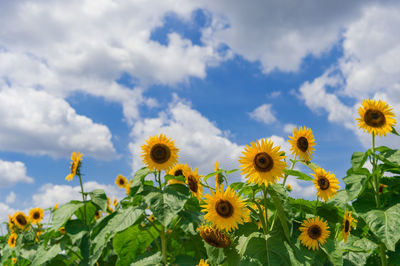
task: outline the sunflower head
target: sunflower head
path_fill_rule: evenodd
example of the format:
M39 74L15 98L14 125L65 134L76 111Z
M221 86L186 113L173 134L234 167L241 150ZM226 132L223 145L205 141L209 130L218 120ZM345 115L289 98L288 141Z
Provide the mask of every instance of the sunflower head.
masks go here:
M317 196L326 201L332 198L336 194L338 189L340 188L339 186L339 182L335 175L325 171L325 170L321 168L318 168L314 169L314 174L310 174L316 178L313 181L314 184L317 190Z
M35 242L38 243L40 239L41 234L42 236L42 231L37 231L36 233Z
M131 189L131 185L133 182L133 180L130 180L126 186L125 188L126 190L126 195L130 196Z
M326 240L329 236L330 233L328 224L319 217L315 217L303 221L302 226L298 229L302 232L299 237L301 243L309 249L319 249L318 242L322 245L325 244Z
M375 135L384 136L392 131L392 127L396 124L395 116L393 112L391 107L385 102L380 100L378 101L370 99L367 99L362 102L362 106L358 110L360 117L356 119L358 122L358 126L366 131L371 134Z
M268 183L274 183L283 175L283 171L287 166L285 161L282 161L285 157L280 150L280 146L274 146L273 142L269 140L262 139L261 141L252 142L250 146L246 145L243 155L239 160L241 164L241 170L242 174L246 175L249 181L260 185L263 183L268 187Z
M29 221L33 224L37 224L38 223L43 219L44 215L44 210L42 208L36 207L38 208L31 209L29 213L29 218L28 216Z
M209 263L208 265L207 260L202 259L198 262L200 263L196 266L209 266Z
M286 186L286 190L289 192L293 191L292 190L292 186L289 184L287 185Z
M222 173L221 175L220 173L215 176L216 178L216 189L222 189L223 191L223 183L224 179ZM214 165L214 172L218 171L219 169L219 163L217 160Z
M12 229L16 226L13 216L8 215L9 220L8 225L9 223L9 229L12 230L14 230Z
M219 248L224 248L230 246L231 242L229 236L225 233L223 231L219 230L218 229L208 225L203 225L198 228L200 232L200 236L210 245Z
M118 201L116 197L114 197L113 204L114 208L118 203Z
M200 175L198 175L198 171L197 167L193 172L189 167L188 171L187 171L184 173L186 178L186 183L188 186L193 195L197 197L198 200L200 200L203 194L203 187L200 182Z
M102 215L100 210L97 210L94 217L96 221L97 220L100 218L101 218Z
M71 162L70 173L66 178L67 181L71 181L75 175L80 174L79 172L81 164L81 159L83 155L78 152L73 152L71 155Z
M15 233L11 233L8 239L8 246L9 244L10 248L14 248L16 244L16 242L18 235Z
M344 242L348 241L347 240L347 237L350 235L351 227L355 227L357 222L357 220L352 217L350 212L347 209L344 216L343 224L342 235Z
M169 138L164 134L160 134L160 136L155 135L146 140L146 144L142 146L142 153L143 163L151 170L168 170L177 163L178 155L177 156L178 150L175 146L174 141Z
M189 171L190 173L190 167L186 164L177 164L169 170L167 174L175 177L182 176L187 177L184 175L188 173ZM185 183L181 181L176 179L170 179L168 182L168 184L183 184Z
M29 221L28 218L23 212L19 211L20 212L16 212L13 216L13 219L15 223L15 224L18 228L23 230L24 229L29 225Z
M64 227L60 227L59 230L60 234L65 235L66 231L65 227L63 226Z
M15 264L17 263L17 258L12 258L12 263Z
M206 204L202 205L202 211L206 213L204 219L212 223L217 229L230 231L238 228L238 224L242 224L248 220L249 213L247 209L243 200L228 186L225 191L221 190L217 190L215 193L211 190L211 195L207 194L205 201Z
M150 222L154 223L156 219L154 215L152 213L148 218Z
M310 161L312 156L312 153L315 151L314 146L316 145L314 137L311 129L304 127L300 127L293 130L293 136L289 136L289 140L288 141L291 145L292 146L290 150L292 151L292 154L294 154L296 158L299 158L304 161Z
M119 174L116 179L115 182L116 185L122 189L125 188L128 183L127 179L123 176L120 174Z

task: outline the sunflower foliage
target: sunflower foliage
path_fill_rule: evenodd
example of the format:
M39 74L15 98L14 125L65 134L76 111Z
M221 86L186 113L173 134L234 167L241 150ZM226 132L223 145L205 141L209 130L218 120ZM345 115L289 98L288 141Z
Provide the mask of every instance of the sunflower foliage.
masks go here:
M82 198L49 209L34 208L27 214L18 211L9 217L6 234L0 236L0 265L400 265L400 151L385 146L375 147L375 135L384 136L390 133L397 134L394 129L395 117L388 105L382 101L366 100L359 109L358 126L372 136L371 148L361 152L355 152L349 157L351 166L343 179L345 186L342 190L335 174L314 163L313 152L318 148L311 129L299 126L287 140L292 146L290 155L286 154L269 139L258 140L245 147L238 161L241 169L225 170L216 162L212 173L203 176L196 168L178 162L178 148L171 139L162 134L151 136L142 147L143 168L139 169L130 179L118 174L114 184L125 191L125 197L112 203L103 190L85 191L82 185L82 154L73 153L71 157L71 168L66 181L80 181ZM291 197L292 186L285 183L290 175L315 187L316 201ZM231 176L239 170L245 182L233 182Z

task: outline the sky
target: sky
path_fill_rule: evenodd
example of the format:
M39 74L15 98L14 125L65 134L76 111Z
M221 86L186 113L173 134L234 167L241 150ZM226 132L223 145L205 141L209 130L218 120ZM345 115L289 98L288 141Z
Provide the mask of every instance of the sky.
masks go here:
M355 151L364 151L371 146L371 136L358 128L355 120L361 101L368 98L385 100L392 106L395 114L400 115L400 15L400 4L396 1L344 1L295 0L213 1L156 0L150 1L113 0L20 0L1 0L0 8L0 222L19 209L26 212L33 207L46 208L80 198L79 180L65 181L69 172L71 151L83 152L82 169L85 190L104 189L109 196L121 199L125 194L113 182L119 173L129 178L142 166L140 147L150 135L163 133L174 139L179 151L179 161L190 165L204 175L213 171L215 160L224 169L239 168L238 160L245 146L258 139L269 138L289 154L290 144L286 141L295 127L304 126L312 129L317 143L312 161L334 174L341 181L350 165L351 154ZM312 183L289 178L288 182L293 186L292 196L313 199L316 191ZM391 135L377 140L378 144L400 149L400 137ZM237 172L228 178L231 183L242 180Z

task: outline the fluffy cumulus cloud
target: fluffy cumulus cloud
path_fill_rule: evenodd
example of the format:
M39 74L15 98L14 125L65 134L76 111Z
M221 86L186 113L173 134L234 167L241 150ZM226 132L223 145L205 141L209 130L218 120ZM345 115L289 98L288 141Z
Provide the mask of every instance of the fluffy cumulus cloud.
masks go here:
M273 112L272 111L272 105L270 104L263 104L251 112L249 114L250 117L255 120L266 124L271 124L277 121L277 120Z
M15 213L15 210L6 204L0 202L0 222L3 222L8 221L8 215L13 215L11 214ZM2 223L0 226L1 226L2 230L6 230L6 225L5 227ZM0 231L2 232L4 231Z
M9 187L17 183L22 182L27 183L31 183L34 181L32 177L27 176L27 170L25 164L19 161L12 162L8 161L5 161L0 159L0 188Z

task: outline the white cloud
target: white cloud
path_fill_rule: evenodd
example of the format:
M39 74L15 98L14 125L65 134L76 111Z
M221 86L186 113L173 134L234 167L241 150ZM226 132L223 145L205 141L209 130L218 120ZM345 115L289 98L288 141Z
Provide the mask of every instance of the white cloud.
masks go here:
M288 176L286 184L290 184L292 187L292 191L288 194L292 197L297 198L301 198L310 200L314 200L316 197L316 191L315 187L312 182L308 181L304 181L298 180L293 176Z
M15 210L8 206L8 205L1 202L0 203L0 223L7 221L8 223L8 215L13 215L11 214L15 213ZM0 226L2 226L2 232L5 228L1 223Z
M6 199L6 203L9 204L11 204L15 202L16 196L16 194L12 191L7 195Z
M283 130L285 133L292 134L293 130L297 127L295 124L287 123L289 124L285 124L283 128Z
M255 120L266 124L271 124L277 121L275 116L272 111L272 105L270 104L264 104L260 106L256 108L256 109L249 113L249 116Z
M27 171L26 167L23 162L15 161L16 162L5 161L0 159L0 187L9 187L16 184L20 182L31 183L34 181L32 177L27 176Z

